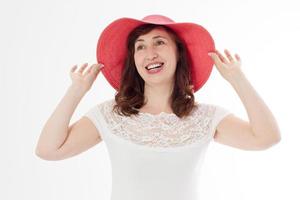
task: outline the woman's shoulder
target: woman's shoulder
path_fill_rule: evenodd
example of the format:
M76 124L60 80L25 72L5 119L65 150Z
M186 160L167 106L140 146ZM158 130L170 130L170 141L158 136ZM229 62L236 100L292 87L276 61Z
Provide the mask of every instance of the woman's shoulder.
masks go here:
M199 102L195 102L196 107L195 112L195 113L200 114L203 116L216 117L220 115L226 115L230 113L230 111L226 108L220 105L214 104L216 103Z
M193 115L200 116L198 115L205 116L209 116L213 115L214 111L216 106L213 104L208 103L204 102L201 102L195 101L195 107L192 113Z
M102 108L106 108L113 107L116 103L114 99L107 99L103 101L96 104L95 107Z
M212 115L219 111L230 112L227 109L222 106L218 105L214 103L201 102L195 101L195 108L196 106L195 112L196 112L208 115Z
M213 103L203 102L195 101L195 105L198 110L209 110L214 109L219 106Z
M214 108L223 107L214 103L203 102L195 101L195 104L197 108L206 109L210 108Z
M115 104L115 100L113 99L109 99L105 100L96 104L91 108L90 109L90 110L95 112L99 112L103 114L106 114L111 112L113 108L113 107Z

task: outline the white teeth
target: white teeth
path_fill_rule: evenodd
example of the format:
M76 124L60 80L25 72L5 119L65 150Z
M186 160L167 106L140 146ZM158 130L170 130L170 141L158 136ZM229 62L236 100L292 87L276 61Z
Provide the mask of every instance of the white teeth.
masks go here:
M148 70L159 67L163 65L163 63L155 63L157 64L153 64L146 66L147 71Z

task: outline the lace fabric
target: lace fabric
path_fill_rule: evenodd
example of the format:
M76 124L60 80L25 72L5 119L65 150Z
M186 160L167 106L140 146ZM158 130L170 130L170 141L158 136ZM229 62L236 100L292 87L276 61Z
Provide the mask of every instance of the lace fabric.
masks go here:
M198 142L207 137L208 137L212 128L212 121L216 108L214 106L206 104L196 104L197 106L188 117L182 118L177 117L175 114L162 112L157 115L141 112L137 115L131 115L130 117L122 116L112 111L114 103L114 100L110 100L98 105L98 108L105 120L109 129L114 134L125 139L141 145L146 145L152 147L175 147L182 146Z

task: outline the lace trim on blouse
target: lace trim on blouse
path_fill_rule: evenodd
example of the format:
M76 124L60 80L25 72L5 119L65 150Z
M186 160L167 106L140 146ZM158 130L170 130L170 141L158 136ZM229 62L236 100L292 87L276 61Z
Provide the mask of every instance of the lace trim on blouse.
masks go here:
M206 104L196 104L197 106L188 117L181 119L172 113L167 113L163 112L157 115L141 112L137 115L131 115L130 117L122 116L112 111L115 100L111 100L103 103L98 106L108 126L112 133L127 140L129 140L137 144L146 145L152 147L173 147L182 146L194 143L203 139L203 138L208 136L211 129L212 120L216 108Z

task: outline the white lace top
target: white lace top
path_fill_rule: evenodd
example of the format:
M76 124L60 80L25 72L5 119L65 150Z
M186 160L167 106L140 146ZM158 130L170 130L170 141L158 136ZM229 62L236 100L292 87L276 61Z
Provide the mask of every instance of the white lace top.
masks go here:
M172 113L161 113L156 115L148 113L141 112L137 115L132 115L129 117L119 115L111 110L116 102L112 99L99 104L91 108L85 115L93 122L97 129L108 150L111 162L112 172L112 187L111 200L196 200L197 198L197 181L206 150L214 135L216 127L221 120L231 112L221 107L210 104L197 103L197 106L188 117L181 119Z

